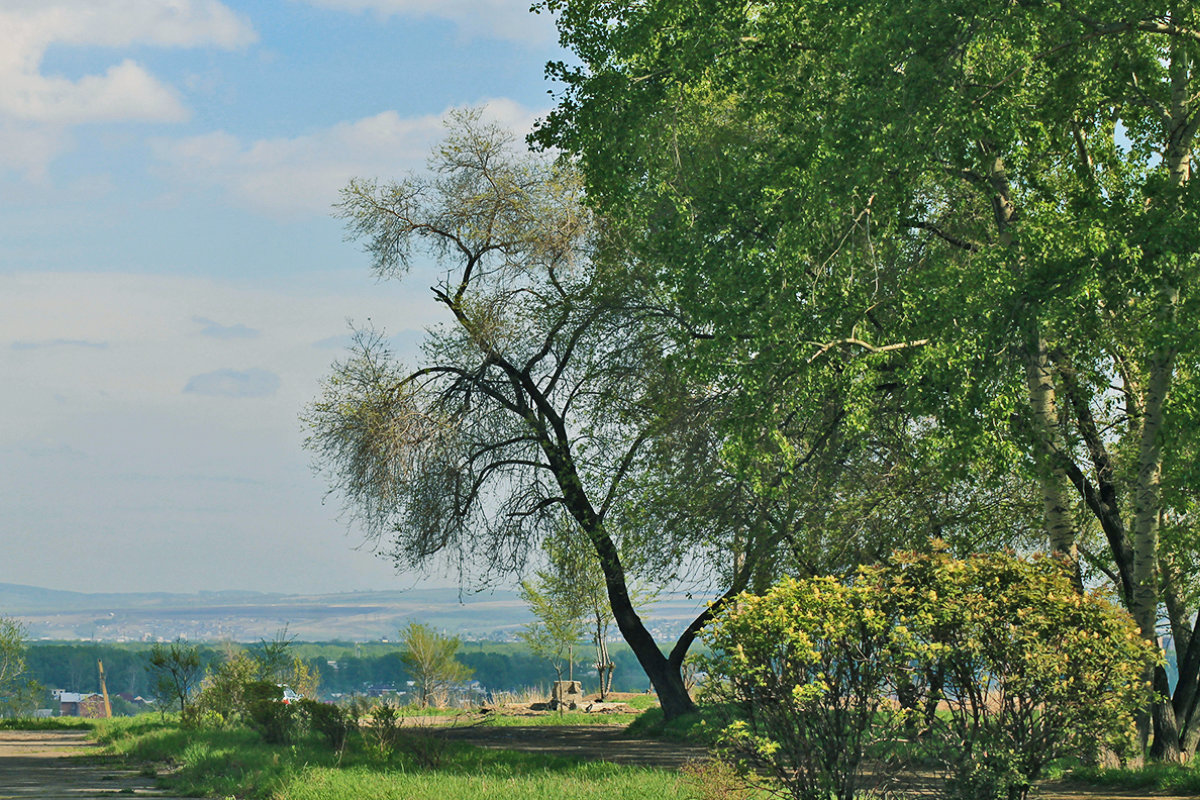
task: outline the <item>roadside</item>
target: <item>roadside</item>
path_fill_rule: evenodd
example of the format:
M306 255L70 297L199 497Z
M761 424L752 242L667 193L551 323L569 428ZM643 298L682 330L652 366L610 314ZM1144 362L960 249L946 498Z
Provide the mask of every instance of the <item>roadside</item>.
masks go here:
M155 779L119 765L112 759L79 757L98 754L99 749L86 730L54 731L22 731L2 730L0 734L0 800L35 798L39 800L110 800L113 795L154 797L163 800L178 800L156 788Z

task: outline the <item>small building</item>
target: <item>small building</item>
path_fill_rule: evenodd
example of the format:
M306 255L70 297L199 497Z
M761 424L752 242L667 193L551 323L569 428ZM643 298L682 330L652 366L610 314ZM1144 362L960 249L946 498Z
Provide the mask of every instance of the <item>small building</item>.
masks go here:
M106 717L104 699L100 694L92 693L86 694L62 691L58 693L59 707L59 715L86 718L102 718Z

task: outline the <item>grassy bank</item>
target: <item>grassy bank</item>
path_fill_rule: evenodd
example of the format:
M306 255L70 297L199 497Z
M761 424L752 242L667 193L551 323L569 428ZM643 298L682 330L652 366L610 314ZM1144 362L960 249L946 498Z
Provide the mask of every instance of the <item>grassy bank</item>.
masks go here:
M671 771L626 767L545 755L478 748L407 733L389 746L359 736L338 753L316 737L305 737L290 745L269 745L249 729L201 730L180 727L175 721L149 717L96 723L95 736L109 751L156 774L166 789L186 795L263 800L331 800L352 797L362 800L408 800L507 799L629 798L633 800L683 800L697 796L686 779Z

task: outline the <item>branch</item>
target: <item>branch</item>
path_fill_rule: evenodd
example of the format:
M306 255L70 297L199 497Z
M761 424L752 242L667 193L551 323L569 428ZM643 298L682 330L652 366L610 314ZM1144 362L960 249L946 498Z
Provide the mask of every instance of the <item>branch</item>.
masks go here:
M873 345L860 339L851 337L837 340L823 344L813 342L809 344L816 344L820 347L817 352L810 356L806 363L811 363L834 348L841 346L855 346L864 349L873 354L891 352L914 347L924 346L930 342L929 338L896 343L879 347Z
M931 223L919 220L909 220L903 223L910 227L928 231L932 233L939 238L954 246L972 253L980 252L984 247L977 243L948 233Z

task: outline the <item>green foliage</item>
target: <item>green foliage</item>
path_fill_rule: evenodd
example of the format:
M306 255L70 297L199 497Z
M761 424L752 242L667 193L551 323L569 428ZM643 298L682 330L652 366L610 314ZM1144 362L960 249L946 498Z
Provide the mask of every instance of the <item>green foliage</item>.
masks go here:
M565 579L559 568L552 572L540 571L534 579L521 581L520 595L534 616L534 620L527 624L519 635L535 655L550 661L558 680L563 680L564 664L572 676L575 660L574 649L583 635L589 609L586 596L582 593L580 585Z
M1197 132L1200 10L1193 4L863 0L863 2L726 3L724 0L542 0L537 6L556 12L561 41L575 57L549 66L562 83L559 105L537 134L540 142L579 157L590 200L656 285L652 293L677 319L678 349L671 355L683 375L706 386L735 387L737 412L723 416L731 475L764 494L819 507L844 489L867 500L912 486L906 479L907 465L919 466L933 480L915 485L972 488L977 474L1000 473L998 484L1041 501L1041 543L1072 558L1081 552L1094 579L1105 579L1155 643L1159 620L1167 618L1181 656L1196 631L1197 422L1200 419L1200 196L1192 173ZM1153 670L1160 699L1152 704L1154 753L1168 759L1200 745L1200 660L1180 658L1175 693L1168 700L1165 671ZM886 481L801 495L804 475L792 468L819 454L811 420L836 420L836 435L867 440L819 472L824 481L844 463ZM983 512L1003 519L1003 491L964 503L957 488L929 516L933 527ZM927 491L906 498L870 532L890 536L926 516ZM905 438L917 446L898 454L875 434L880 418L902 419ZM888 550L852 547L850 555L869 561ZM840 546L838 536L816 539L821 555ZM988 531L977 519L962 525L968 532ZM799 549L799 571L815 556ZM1008 536L1011 528L995 526L989 536Z
M855 796L861 787L861 767L867 748L886 740L889 732L881 714L897 671L915 657L914 647L879 601L881 595L867 583L845 584L829 577L802 581L787 578L763 596L741 596L706 629L703 637L714 650L703 666L716 681L709 689L712 698L734 705L742 718L727 725L721 739L730 749L766 770L798 800L823 800L831 796L844 800Z
M454 657L461 644L460 638L439 633L429 626L421 623L412 622L400 631L401 642L404 648L401 658L408 668L416 684L420 705L427 706L431 703L438 705L444 703L446 690L468 679L473 672Z
M152 676L152 689L156 698L165 703L178 703L180 714L186 711L188 700L203 676L203 668L199 648L195 645L190 645L180 638L168 645L156 643L152 648L145 668Z
M8 617L0 617L0 718L23 716L34 710L42 689L28 674L26 659L26 629L21 623Z
M223 662L210 669L200 685L200 693L193 706L196 724L207 725L221 725L231 723L244 717L248 710L247 688L255 679L259 671L255 661L243 652L231 652Z
M1143 676L1158 654L1142 639L1126 612L1098 593L1078 593L1068 568L1052 557L1026 561L1004 556L975 556L961 562L941 554L918 557L901 554L885 567L863 574L892 606L897 619L917 637L920 672L912 676L917 695L948 709L928 719L930 755L950 768L950 788L962 798L1022 798L1051 763L1070 756L1096 762L1103 753L1130 754L1135 746L1133 715L1150 697Z
M723 731L725 745L768 772L796 799L852 798L863 788L861 765L868 754L912 757L947 767L949 792L960 798L1021 799L1050 764L1067 756L1098 755L1099 747L1127 752L1133 732L1132 712L1147 696L1142 674L1155 657L1127 615L1099 594L1078 594L1063 564L1049 557L1027 561L1004 555L974 556L962 561L937 552L932 555L901 554L879 567L865 568L849 583L828 578L783 581L764 596L741 596L704 631L714 653L707 661L713 697L729 702L734 719Z
M359 721L353 709L320 702L307 698L298 701L298 709L307 719L311 729L322 736L329 747L336 751L341 751L345 748L350 734L358 729Z
M252 681L243 686L246 722L263 737L268 744L289 744L300 734L300 722L296 707L292 704L283 702L283 688L276 684L268 681Z

